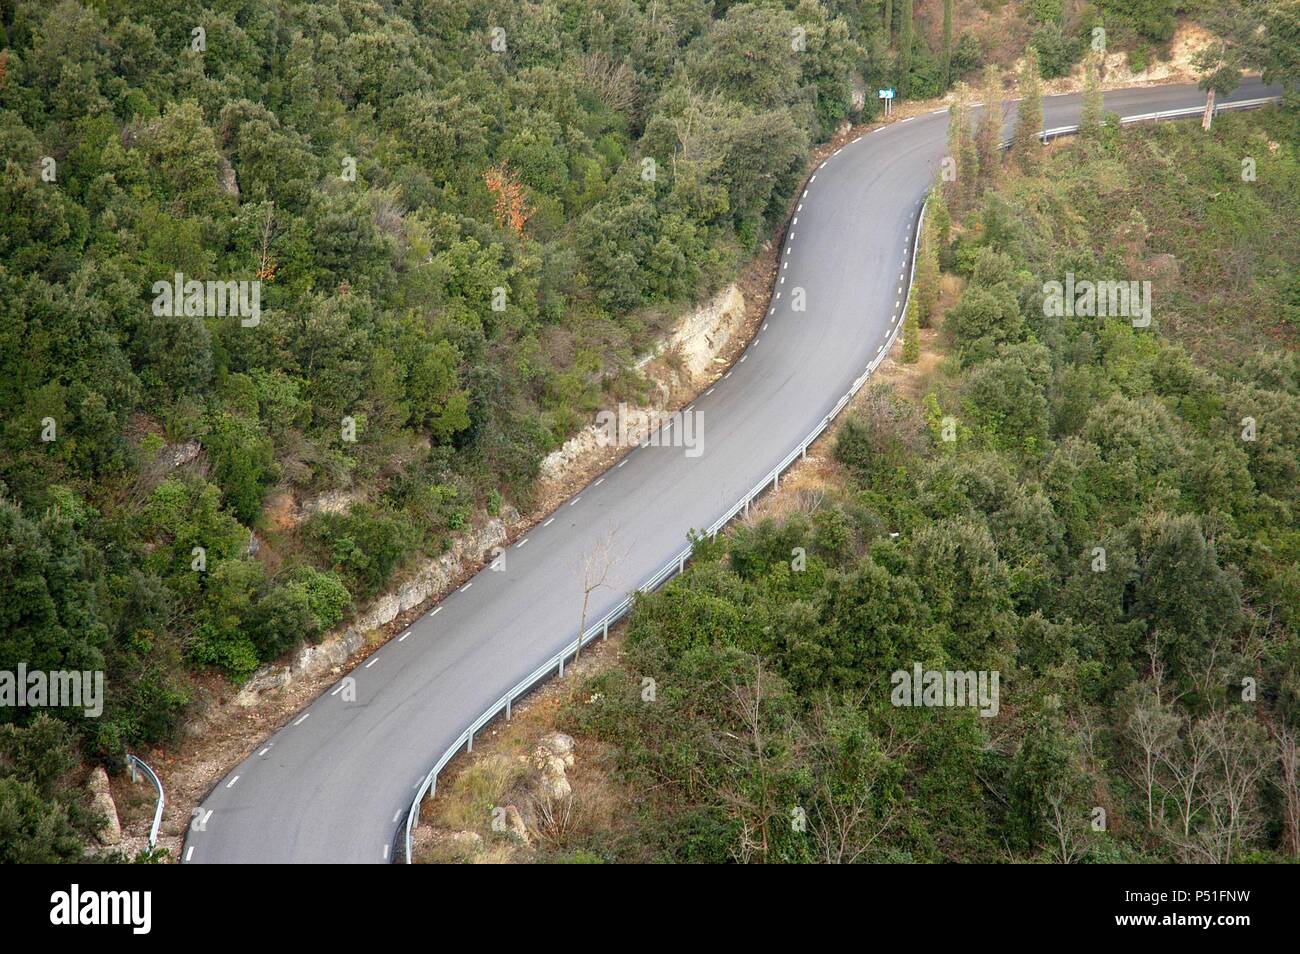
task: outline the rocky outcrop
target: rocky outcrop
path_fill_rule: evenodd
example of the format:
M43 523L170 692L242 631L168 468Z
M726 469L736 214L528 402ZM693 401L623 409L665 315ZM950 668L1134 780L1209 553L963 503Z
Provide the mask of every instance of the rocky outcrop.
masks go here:
M170 469L174 469L185 465L196 459L202 451L202 445L196 441L188 441L178 444L169 444L165 446L160 454L158 459L165 460Z
M91 772L88 782L88 786L92 795L92 809L104 818L104 823L97 836L102 845L119 845L122 840L122 831L114 800L112 796L107 773L103 767L97 767Z
M504 806L505 823L508 832L515 836L524 845L531 844L531 835L522 815L517 807L511 804Z
M540 739L532 754L532 763L538 774L535 784L536 796L554 802L569 798L572 794L572 787L566 770L574 765L574 740L564 733L552 732Z
M262 693L283 688L299 677L315 675L344 665L351 656L365 646L372 633L450 587L466 572L489 559L508 538L508 527L519 520L519 513L511 507L504 507L500 517L489 519L478 532L462 537L447 553L424 562L396 589L376 599L346 626L328 635L318 643L302 645L289 664L272 664L258 669L235 697L236 704L245 707L256 705Z
M641 370L665 354L672 354L674 367L660 369L657 398L660 405L667 405L676 387L694 382L716 367L719 355L742 328L745 316L745 297L733 283L717 294L705 305L681 317L660 347L636 366ZM541 461L540 473L543 480L556 481L608 446L604 430L594 423L584 428ZM649 422L648 426L642 427L631 437L640 440L655 429L669 412L663 407L636 407L627 410Z
M584 428L560 448L544 458L540 466L541 477L545 480L558 480L572 469L609 446L609 439L604 429L594 424ZM670 413L664 409L633 406L627 409L627 418L641 425L629 427L628 444L638 442L653 432Z
M236 171L228 160L223 156L218 156L217 178L219 187L224 194L239 200L240 192Z
M725 348L742 324L745 314L745 300L738 287L733 284L719 292L708 304L680 318L668 340L667 349L680 354L686 371L694 378L711 368L714 359Z
M308 500L303 503L300 509L303 516L308 517L317 513L343 514L347 512L353 504L360 499L360 494L350 491L332 491Z

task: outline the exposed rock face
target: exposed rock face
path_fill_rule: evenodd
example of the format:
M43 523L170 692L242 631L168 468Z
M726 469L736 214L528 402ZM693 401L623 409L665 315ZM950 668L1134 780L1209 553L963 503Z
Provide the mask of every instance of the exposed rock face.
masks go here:
M91 772L88 785L92 795L92 809L105 817L105 823L98 833L98 840L105 845L118 845L122 840L122 831L115 804L111 794L108 777L103 767L97 767Z
M560 448L544 458L540 466L542 478L546 480L559 479L572 467L608 446L608 438L604 429L593 424L584 428ZM629 420L645 422L645 426L629 427L629 443L644 439L670 414L662 409L631 406L627 408ZM667 400L667 394L661 394L662 399Z
M240 195L240 189L238 184L236 171L228 160L223 156L219 156L217 174L218 183L223 193L238 199Z
M318 644L301 646L289 665L268 665L257 670L237 695L235 701L239 706L250 707L256 704L261 693L289 685L297 676L317 674L342 665L365 645L369 634L446 589L468 569L485 561L507 540L507 527L519 520L519 512L507 505L500 517L489 520L480 531L458 541L451 551L425 562L397 589L376 599L347 626L328 635Z
M677 351L682 355L686 370L693 376L698 376L710 367L713 360L726 346L742 323L745 315L744 297L736 285L732 284L720 292L709 303L680 319L668 342L668 349Z
M319 513L343 514L347 512L350 508L360 497L359 493L348 491L334 491L306 501L302 504L301 511L304 517Z
M284 488L270 492L263 503L262 512L263 517L271 527L277 530L286 530L298 525L301 521L300 513L292 492Z
M198 457L202 450L202 446L196 441L189 441L184 443L166 445L159 457L161 460L166 460L172 469L188 464Z
M745 316L744 296L734 283L720 292L707 304L681 317L662 346L637 367L642 367L668 351L679 357L682 371L690 379L698 378L714 367L716 358L742 327ZM544 480L558 480L572 467L605 447L603 430L593 422L541 461L540 472ZM628 410L649 419L649 426L641 429L637 437L642 438L656 427L667 414L661 407L633 407ZM666 405L670 399L673 388L683 383L676 371L668 369L667 380L658 380L658 402Z

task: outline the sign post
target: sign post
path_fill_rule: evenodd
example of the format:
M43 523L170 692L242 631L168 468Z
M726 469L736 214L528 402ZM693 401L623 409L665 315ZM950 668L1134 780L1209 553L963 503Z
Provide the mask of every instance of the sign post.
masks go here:
M895 88L878 89L878 98L885 100L886 111L885 114L887 119L891 113L892 101L895 96Z

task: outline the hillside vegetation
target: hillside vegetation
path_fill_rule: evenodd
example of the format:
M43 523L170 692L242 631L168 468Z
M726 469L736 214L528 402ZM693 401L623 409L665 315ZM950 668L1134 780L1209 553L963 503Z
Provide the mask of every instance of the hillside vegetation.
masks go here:
M1042 156L1014 157L943 235L943 198L932 198L933 242L965 291L941 319L945 361L921 407L877 388L842 428L835 450L851 489L802 515L740 528L715 544L702 543L686 575L638 603L628 629L625 661L580 689L563 727L605 751L611 777L635 800L619 825L581 831L565 848L591 856L634 861L1262 861L1300 858L1300 359L1296 358L1300 128L1292 111L1220 117L1210 138L1191 123L1121 131L1103 126ZM1043 286L1068 272L1095 277L1160 275L1149 329L1120 318L1046 317ZM924 669L999 672L997 710L893 705L891 673ZM1253 182L1241 176L1245 156L1258 160Z
M391 587L419 557L448 551L456 535L510 505L528 508L540 461L600 409L638 396L647 384L631 369L675 313L732 278L776 230L810 151L846 119L871 119L883 84L914 98L937 95L1004 53L981 47L1003 19L1062 38L1051 68L1069 70L1097 22L1159 41L1175 0L1017 5L848 0L735 3L700 0L389 0L244 0L208 5L188 0L0 0L0 669L103 671L107 698L99 717L52 709L53 723L23 706L0 708L0 860L76 858L95 825L78 780L88 760L119 767L126 748L177 738L200 683L227 689L306 640L316 640Z

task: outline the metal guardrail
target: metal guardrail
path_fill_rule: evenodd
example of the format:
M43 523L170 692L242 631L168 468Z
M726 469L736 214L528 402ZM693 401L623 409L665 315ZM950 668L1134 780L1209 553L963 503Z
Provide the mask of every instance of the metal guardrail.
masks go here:
M1203 115L1205 107L1202 105L1129 116L1119 118L1122 126L1136 123L1169 119L1187 118ZM1280 101L1281 96L1270 96L1234 102L1216 103L1213 109L1214 116L1224 110L1232 110L1256 108ZM1044 130L1040 133L1040 139L1045 142L1059 136L1077 133L1080 127L1076 124Z
M150 849L156 845L165 805L165 797L163 785L157 775L147 763L132 754L127 753L126 757L130 773L133 781L137 779L137 768L143 771L152 782L157 792L157 797L154 817L150 831L148 842Z
M609 628L631 608L636 598L634 593L620 602L605 616L491 704L452 744L437 761L416 793L406 817L404 837L395 837L395 860L399 850L406 864L412 863L412 832L419 822L420 804L427 795L435 793L438 774L462 748L472 752L473 735L503 711L509 720L513 702L531 690L554 671L562 677L565 660L600 635L607 638ZM903 326L914 280L919 239L924 226L926 205L923 201L913 242L908 290L899 319L888 339L849 390L811 432L757 484L705 531L704 535L716 538L717 533L739 513L748 514L750 503L770 486L778 489L780 475L798 458L806 456L808 447L820 437L861 388L888 353ZM637 593L651 592L682 571L694 548L689 545L637 588ZM1123 124L1200 115L1205 111L1203 105L1120 118ZM1274 96L1217 105L1214 111L1253 108L1278 101L1282 98ZM1078 124L1045 130L1039 135L1043 141L1079 131Z
M652 592L683 570L693 551L693 545L683 549L596 623L523 679L487 708L452 744L437 761L416 793L406 818L404 838L395 846L394 857L400 852L405 863L412 864L412 832L419 822L420 804L427 795L436 793L437 776L462 747L471 752L474 734L503 711L509 720L513 702L531 690L553 672L563 676L565 660L600 635L606 639L610 626L628 612L638 594ZM926 204L923 200L913 242L908 290L899 318L888 338L849 390L807 436L760 481L723 515L705 530L703 535L716 539L717 532L743 511L747 516L751 502L770 486L777 490L780 476L796 459L806 456L808 447L819 437L862 387L870 375L886 357L904 323L915 275L916 257L925 218Z

